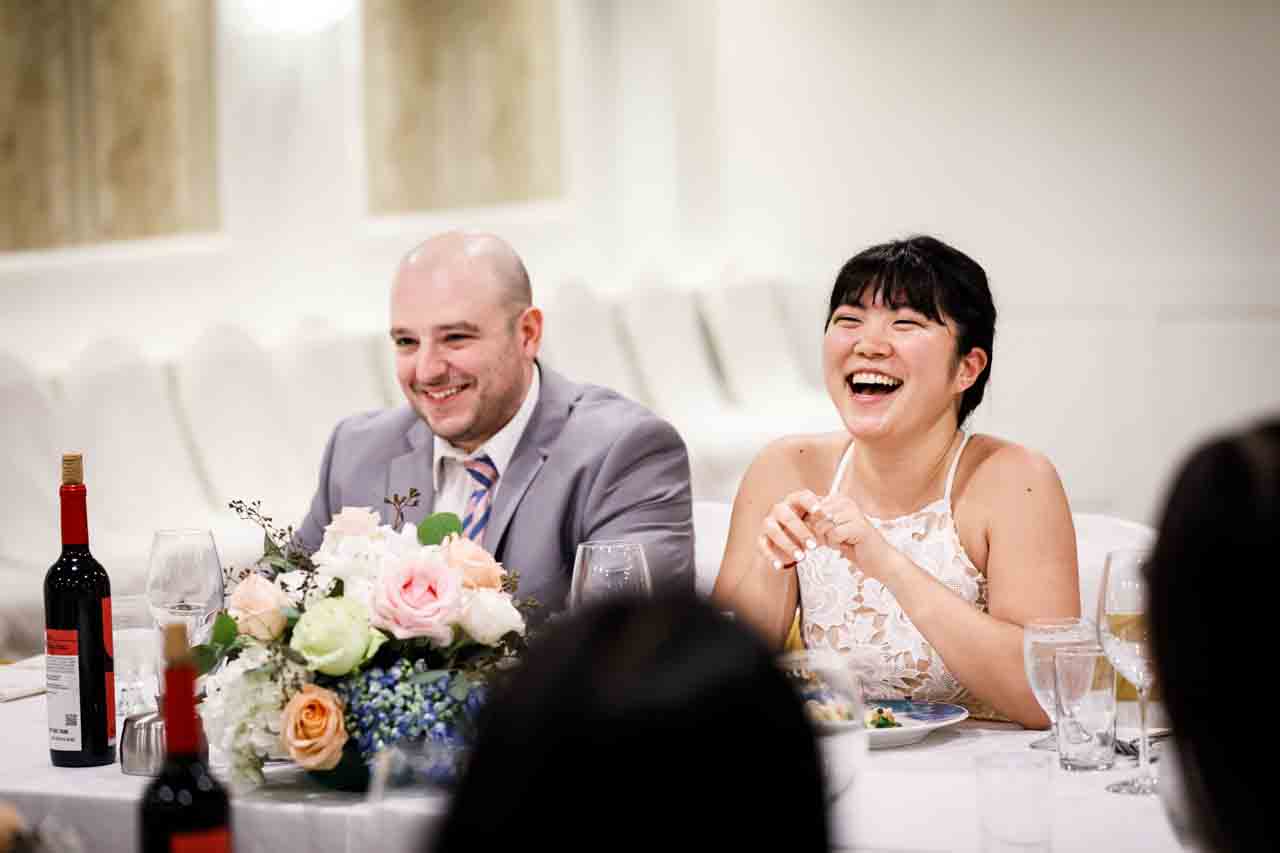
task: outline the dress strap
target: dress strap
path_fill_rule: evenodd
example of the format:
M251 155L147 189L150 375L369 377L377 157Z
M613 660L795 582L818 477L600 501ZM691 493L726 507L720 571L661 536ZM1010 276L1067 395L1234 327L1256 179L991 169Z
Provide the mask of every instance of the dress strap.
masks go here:
M971 436L971 432L963 431L963 438L960 446L951 464L946 481L944 492L944 499L948 508L951 506L951 496L953 484L958 467L960 459Z
M837 491L848 463L851 458L854 444L851 441L841 458L837 468L830 488L828 493L833 494Z

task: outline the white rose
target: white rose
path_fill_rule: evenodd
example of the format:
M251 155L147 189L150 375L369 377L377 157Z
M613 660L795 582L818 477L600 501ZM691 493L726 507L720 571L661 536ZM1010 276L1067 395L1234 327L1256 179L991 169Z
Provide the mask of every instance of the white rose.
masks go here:
M490 588L478 588L467 592L464 599L460 625L472 639L482 644L492 646L497 644L503 636L513 631L521 635L525 632L524 619L514 605L509 595Z

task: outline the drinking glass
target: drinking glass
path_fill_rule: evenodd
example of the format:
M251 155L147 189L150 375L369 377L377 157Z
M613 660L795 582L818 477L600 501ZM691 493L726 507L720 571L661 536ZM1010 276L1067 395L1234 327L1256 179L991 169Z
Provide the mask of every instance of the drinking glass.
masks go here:
M115 681L118 696L116 706L117 716L124 717L154 708L157 689L157 666L158 650L156 624L145 595L116 596L112 603L113 642L114 656L113 661Z
M1107 786L1110 792L1143 795L1156 794L1158 781L1150 769L1147 730L1148 697L1155 681L1155 667L1151 652L1147 619L1147 587L1143 567L1150 554L1148 549L1127 549L1108 552L1100 595L1098 619L1100 639L1107 656L1121 676L1128 680L1137 691L1139 707L1139 772L1136 777Z
M1052 850L1052 755L1022 751L978 756L976 766L980 849L989 853L996 851L1047 851Z
M570 608L574 609L597 602L621 598L643 598L651 595L652 583L642 545L621 541L593 541L580 544L576 555L570 593Z
M1054 657L1058 749L1060 766L1067 771L1111 769L1115 762L1116 692L1116 673L1103 648L1096 643L1088 646L1067 646L1056 649Z
M1030 748L1054 751L1058 748L1057 729L1057 707L1055 693L1054 653L1058 648L1083 646L1097 643L1097 628L1091 620L1075 617L1034 619L1026 624L1023 633L1023 652L1025 672L1036 699L1051 721L1051 729L1049 735L1032 743Z
M150 608L159 626L180 622L185 623L192 645L208 641L213 619L223 606L223 573L212 535L209 530L185 530L159 530L154 535L149 560L146 593Z

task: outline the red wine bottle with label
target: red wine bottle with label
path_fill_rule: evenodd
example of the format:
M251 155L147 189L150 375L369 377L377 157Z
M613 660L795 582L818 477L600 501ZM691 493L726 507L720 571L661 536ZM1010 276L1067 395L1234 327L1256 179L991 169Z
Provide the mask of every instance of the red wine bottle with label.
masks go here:
M178 623L165 626L164 653L166 663L163 708L167 757L160 773L145 790L140 811L141 850L145 853L228 853L232 850L229 801L226 791L209 772L201 753L200 727L195 712L195 666L189 651L185 624Z
M47 706L51 762L56 766L76 767L106 765L114 762L116 731L110 582L105 569L90 555L82 457L78 454L65 454L62 461L61 510L62 553L47 573L44 583Z

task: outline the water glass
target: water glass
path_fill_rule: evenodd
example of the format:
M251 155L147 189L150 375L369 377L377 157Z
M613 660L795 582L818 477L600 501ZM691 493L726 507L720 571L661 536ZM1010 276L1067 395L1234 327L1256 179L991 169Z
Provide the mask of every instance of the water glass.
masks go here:
M1069 771L1110 769L1115 763L1116 673L1102 647L1096 644L1090 647L1065 647L1057 649L1054 656L1058 723L1057 728L1059 760L1062 768Z
M577 550L571 585L569 607L573 609L601 601L625 598L648 598L652 591L652 583L642 544L622 541L593 541L580 544Z
M116 709L118 716L124 717L155 708L155 698L157 691L157 670L158 646L155 622L145 595L114 596L112 604L114 675L117 692Z
M222 569L211 532L207 530L159 530L154 535L149 559L146 595L153 615L160 626L180 622L185 623L192 645L208 641L213 619L223 606L224 586Z
M1052 755L1021 751L984 755L976 759L980 850L992 853L1004 851L1050 851L1052 834Z
M1051 722L1051 730L1048 736L1032 743L1031 748L1055 751L1058 747L1057 734L1057 707L1055 693L1054 651L1060 648L1096 645L1098 641L1096 625L1090 620L1077 617L1035 619L1027 623L1023 631L1023 646L1024 668L1034 695Z

